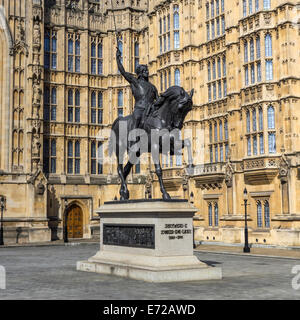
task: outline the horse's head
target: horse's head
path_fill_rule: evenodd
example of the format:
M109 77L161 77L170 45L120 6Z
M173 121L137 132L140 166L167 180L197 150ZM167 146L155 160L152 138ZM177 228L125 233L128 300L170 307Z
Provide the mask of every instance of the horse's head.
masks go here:
M175 128L182 129L184 120L186 116L192 109L193 103L192 99L194 91L194 88L189 95L182 87L176 86L172 86L164 93L163 93L161 97L164 98L164 104L168 105L167 112L171 113L172 122L171 125Z

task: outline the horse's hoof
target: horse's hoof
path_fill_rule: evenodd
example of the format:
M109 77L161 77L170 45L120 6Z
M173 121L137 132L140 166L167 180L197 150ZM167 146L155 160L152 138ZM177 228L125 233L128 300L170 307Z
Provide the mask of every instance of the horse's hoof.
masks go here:
M163 195L163 199L166 200L170 200L171 198L171 197L168 193L164 193Z
M129 198L129 191L127 190L128 191L123 192L125 191L120 192L120 200L125 201L123 200L128 200Z

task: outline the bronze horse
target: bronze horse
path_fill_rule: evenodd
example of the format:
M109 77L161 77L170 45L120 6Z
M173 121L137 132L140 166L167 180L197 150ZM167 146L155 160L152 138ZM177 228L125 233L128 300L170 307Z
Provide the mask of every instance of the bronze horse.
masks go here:
M156 103L151 109L150 113L144 121L140 137L140 141L142 141L142 136L146 134L148 145L138 149L133 149L138 140L133 142L129 139L131 130L134 130L134 120L132 114L125 117L119 117L113 122L109 146L109 155L115 152L118 162L118 174L121 180L120 196L120 200L125 200L129 199L129 192L127 187L126 180L135 162L135 159L140 157L142 153L151 153L155 168L156 173L160 184L160 188L163 195L163 199L171 199L170 195L166 192L162 177L162 171L160 163L160 154L180 155L177 151L187 146L188 156L188 168L193 168L193 163L190 139L179 140L179 132L182 128L185 117L192 109L193 104L192 100L194 89L189 95L182 87L176 86L172 86L164 93L160 97ZM126 151L128 155L128 162L123 168L123 159ZM167 150L163 149L164 142L170 147ZM120 132L121 126L126 129L126 133ZM157 134L158 139L153 137Z

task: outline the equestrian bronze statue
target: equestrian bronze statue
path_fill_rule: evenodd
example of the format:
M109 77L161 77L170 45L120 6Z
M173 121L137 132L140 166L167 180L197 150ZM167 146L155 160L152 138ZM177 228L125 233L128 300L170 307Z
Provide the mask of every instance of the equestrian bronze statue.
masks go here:
M162 177L162 170L160 162L160 154L181 155L181 149L187 146L188 156L188 168L192 169L193 163L190 139L181 140L179 136L186 116L192 109L193 104L192 100L194 89L189 95L182 87L176 86L172 86L164 93L159 97L156 87L150 83L148 78L149 74L147 65L139 65L136 70L137 77L125 71L121 61L121 54L118 48L116 56L118 67L120 72L129 83L135 100L135 105L133 114L123 117L118 117L113 123L109 146L109 154L115 153L118 161L118 174L121 180L120 196L120 200L125 200L129 199L129 192L127 187L126 180L134 164L136 164L142 153L151 153L157 176L160 184L160 188L164 199L171 199L165 188ZM128 155L128 163L123 167L123 161L126 152Z

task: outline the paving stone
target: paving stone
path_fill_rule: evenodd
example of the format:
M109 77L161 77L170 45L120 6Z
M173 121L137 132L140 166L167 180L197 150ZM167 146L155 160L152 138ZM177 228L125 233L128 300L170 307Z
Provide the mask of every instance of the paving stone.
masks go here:
M76 262L88 258L98 251L98 244L85 244L76 246L13 247L0 249L0 264L6 268L7 276L7 290L0 290L0 299L87 299L108 300L113 299L120 300L127 299L131 300L152 299L164 300L175 299L265 299L300 299L300 290L293 290L291 283L295 275L291 273L292 267L300 264L300 260L279 258L238 255L202 252L197 252L196 255L203 261L214 266L221 266L223 270L223 280L219 281L190 282L157 284L147 283L140 281L106 275L76 271Z

